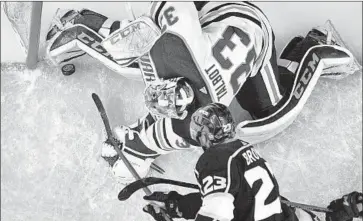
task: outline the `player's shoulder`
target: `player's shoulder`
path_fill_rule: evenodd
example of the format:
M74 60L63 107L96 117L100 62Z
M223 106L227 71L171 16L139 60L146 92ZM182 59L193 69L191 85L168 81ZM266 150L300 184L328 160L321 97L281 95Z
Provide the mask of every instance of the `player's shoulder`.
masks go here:
M239 141L235 141L230 143L224 144L220 144L206 150L200 157L196 165L196 169L197 171L201 171L207 169L211 171L216 171L220 170L225 169L228 167L229 160L238 152L239 152L244 149L243 144Z
M262 22L260 18L263 13L258 7L253 4L249 2L209 2L203 5L198 11L202 27L206 27L211 24L218 23L223 23L224 21L228 21L228 23L244 23L248 20L252 24L258 25L256 26L261 27L261 22Z
M243 170L256 164L262 161L265 161L254 147L250 145L246 146L245 147L241 141L235 141L230 143L217 145L216 147L210 148L203 153L199 159L196 165L196 170L199 172L207 170L210 171L216 171L227 170L232 164L237 165Z

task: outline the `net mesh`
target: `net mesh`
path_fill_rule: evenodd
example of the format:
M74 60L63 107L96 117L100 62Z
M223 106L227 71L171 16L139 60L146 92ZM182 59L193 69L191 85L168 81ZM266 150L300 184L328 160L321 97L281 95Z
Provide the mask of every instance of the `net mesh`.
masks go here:
M30 28L31 16L32 7L33 3L31 2L2 2L3 11L7 17L11 24L14 30L19 36L21 40L21 44L27 49L29 45Z
M340 79L344 78L348 75L354 74L354 73L363 71L362 70L362 66L358 61L356 57L354 57L354 60L350 63L346 65L342 65L334 66L333 67L324 69L322 74L323 76L335 79ZM339 33L336 29L332 22L329 19L325 24L323 28L324 29L328 32L327 36L328 40L334 41L339 45L349 50L353 55L353 56L357 54L355 50L346 43L342 38Z

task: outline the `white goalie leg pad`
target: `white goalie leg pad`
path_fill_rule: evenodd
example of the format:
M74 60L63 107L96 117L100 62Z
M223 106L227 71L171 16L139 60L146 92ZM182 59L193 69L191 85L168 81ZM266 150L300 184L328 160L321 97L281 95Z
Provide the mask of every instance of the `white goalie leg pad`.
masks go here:
M142 76L139 68L135 68L123 67L118 64L107 51L103 48L101 44L103 37L94 31L87 27L81 24L77 24L55 34L53 38L47 42L47 55L48 59L52 61L55 66L62 64L65 60L69 60L70 54L73 55L72 58L76 58L80 55L86 53L117 73L129 79L142 81Z
M160 30L149 17L142 16L127 25L115 31L109 36L103 40L102 45L118 64L122 66L127 66L135 61L140 57L149 51L155 42L159 37L161 33Z
M327 35L327 44L330 45L335 45L333 44L340 46L348 51L351 57L351 61L347 63L340 65L326 65L321 75L323 77L337 80L342 79L348 76L357 72L362 71L362 67L357 60L353 53L352 48L351 48L345 43L333 24L330 20L328 20L323 27L319 27L315 28Z
M267 140L275 136L284 130L293 123L296 118L300 113L314 88L325 67L337 66L349 64L352 58L350 51L342 47L335 45L318 45L309 49L302 60L298 69L297 74L302 76L300 78L296 77L294 83L292 91L287 102L277 111L271 115L261 119L240 122L236 127L236 139L242 140L250 144L256 144ZM322 51L319 55L319 48L325 48L334 49L336 53L340 53L346 56L338 58L336 57L317 57L320 56L326 56Z

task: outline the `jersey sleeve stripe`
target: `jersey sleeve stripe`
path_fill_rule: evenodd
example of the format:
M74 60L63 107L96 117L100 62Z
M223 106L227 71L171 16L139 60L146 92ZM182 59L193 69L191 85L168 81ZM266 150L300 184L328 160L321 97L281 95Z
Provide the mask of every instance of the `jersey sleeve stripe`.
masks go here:
M259 21L256 23L260 23L261 21L259 14L255 10L250 8L249 6L245 6L240 4L235 3L233 4L226 4L222 5L216 10L206 14L206 15L201 18L201 22L202 26L205 23L215 19L218 17L224 16L226 14L230 12L236 12L245 15L244 19L248 19L249 17L254 18L250 21ZM261 25L258 26L261 27Z
M244 1L243 4L248 5L253 8L258 9L256 10L261 11L259 12L263 14L263 11L258 7L250 2L246 1Z
M206 22L202 24L202 28L204 28L211 24L211 23L218 22L233 16L235 17L244 18L249 20L256 24L257 26L261 27L261 22L254 18L248 15L236 12L229 12L227 13L222 15L210 21Z
M153 1L155 2L151 2L150 10L149 14L151 18L154 18L155 12L158 4L162 3L161 2Z
M172 149L171 146L168 146L164 139L165 137L165 133L163 133L164 130L162 122L163 121L166 119L161 119L163 120L160 120L155 123L156 125L156 136L159 142L161 149L166 150L170 150Z
M172 146L168 138L168 135L166 131L166 122L165 117L162 122L163 123L162 128L163 126L163 134L166 142L169 147L172 148Z
M159 16L162 9L166 3L164 0L156 10L156 8L155 6L156 11L155 16L151 17L154 18L155 24L159 27L160 27L159 20Z
M272 69L268 67L271 66L269 62L265 67L260 70L261 75L268 93L268 95L272 104L274 105L278 103L282 97L279 91L279 88L276 81L275 76Z
M223 7L231 5L237 5L237 3L225 3L227 4L223 4L213 8L206 13L209 13L215 11Z
M154 127L156 127L155 123L152 127L152 131L153 139L157 147L157 148L161 149L163 148L161 148L156 135L156 131L154 130L158 129Z

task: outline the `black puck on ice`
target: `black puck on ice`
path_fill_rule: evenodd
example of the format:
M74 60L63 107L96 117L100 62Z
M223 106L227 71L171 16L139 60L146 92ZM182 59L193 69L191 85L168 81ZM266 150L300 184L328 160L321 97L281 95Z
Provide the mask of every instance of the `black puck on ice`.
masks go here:
M73 74L74 72L75 74L75 65L73 64L67 64L63 66L62 66L61 70L64 75L68 76Z

